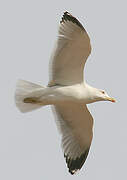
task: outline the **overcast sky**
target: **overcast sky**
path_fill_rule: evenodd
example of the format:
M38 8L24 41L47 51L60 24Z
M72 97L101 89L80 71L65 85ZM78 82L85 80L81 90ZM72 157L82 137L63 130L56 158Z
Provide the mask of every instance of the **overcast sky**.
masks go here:
M127 179L127 120L126 116L127 110L127 48L127 6L126 1L120 0L97 0L93 1L89 0L78 1L70 0L48 0L44 1L40 0L0 0L0 78L1 86L0 90L1 94L0 107L1 107L0 130L0 180L50 180L48 179L75 180L114 180ZM99 102L88 106L94 118L94 136L89 155L86 162L81 170L77 175L71 176L68 172L60 145L60 137L57 131L52 112L48 106L30 113L23 114L19 112L14 103L14 94L16 81L20 78L44 85L48 84L48 68L49 60L57 33L59 21L66 10L78 18L85 28L90 36L92 47L92 52L87 62L85 73L85 77L90 85L106 90L112 97L116 98L117 103Z

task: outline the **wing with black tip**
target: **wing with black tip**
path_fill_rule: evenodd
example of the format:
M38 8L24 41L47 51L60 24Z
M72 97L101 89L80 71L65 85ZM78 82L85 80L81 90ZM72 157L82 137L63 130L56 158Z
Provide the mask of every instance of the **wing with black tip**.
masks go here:
M86 160L88 154L92 139L93 133L92 135L93 119L91 115L86 106L82 105L72 104L74 105L69 105L53 106L53 108L55 112L56 118L56 122L59 130L62 136L62 146L66 160L67 165L71 174L73 174L78 170L80 170Z
M83 72L85 63L91 51L90 39L87 33L82 25L77 19L67 12L65 12L60 23L58 37L55 48L52 54L51 58L51 62L49 67L50 73L50 81L56 84L67 85L72 85L74 84L83 82ZM49 81L49 86L50 84L50 82Z

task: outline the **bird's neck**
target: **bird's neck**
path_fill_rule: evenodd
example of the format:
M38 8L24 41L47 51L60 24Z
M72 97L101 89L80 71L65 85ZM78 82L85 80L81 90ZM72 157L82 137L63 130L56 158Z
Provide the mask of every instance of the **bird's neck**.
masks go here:
M86 83L84 84L85 88L85 92L84 93L87 98L87 104L93 103L94 102L99 101L101 100L97 97L96 93L97 94L98 89L91 86Z

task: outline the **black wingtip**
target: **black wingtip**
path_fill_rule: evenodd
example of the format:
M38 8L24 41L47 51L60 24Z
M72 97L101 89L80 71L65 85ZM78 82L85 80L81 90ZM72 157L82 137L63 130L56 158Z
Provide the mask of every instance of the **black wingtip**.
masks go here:
M66 21L70 21L77 25L82 29L84 30L84 28L80 22L73 16L68 12L66 12L68 11L64 12L62 19L60 22L60 23L64 23Z
M66 155L63 156L66 158L67 167L69 168L69 173L73 175L74 174L79 170L80 170L85 162L89 152L89 147L82 155L74 160L70 158Z

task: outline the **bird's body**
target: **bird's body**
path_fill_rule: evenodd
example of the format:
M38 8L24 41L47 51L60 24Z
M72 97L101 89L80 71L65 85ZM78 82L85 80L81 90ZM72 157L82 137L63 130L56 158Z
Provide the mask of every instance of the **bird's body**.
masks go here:
M87 108L87 104L92 103L98 101L110 101L115 102L115 100L107 95L104 91L90 86L84 81L83 72L86 61L91 51L90 39L85 29L77 19L67 12L65 12L60 23L59 33L55 48L51 57L50 70L50 79L49 83L47 87L45 87L21 80L18 83L15 97L17 106L21 112L27 112L41 107L45 105L53 105L53 110L56 115L56 121L59 131L60 129L62 140L62 146L66 160L67 165L71 174L73 174L82 167L87 157L90 147L93 135L92 129L93 127L93 119L90 113Z
M67 86L59 85L55 85L51 87L46 87L39 90L40 96L38 100L39 101L43 103L43 105L50 105L67 104L65 103L72 104L70 103L87 104L92 103L98 100L93 97L94 96L93 92L94 92L96 88L94 88L86 84L82 83L83 84L78 84Z

